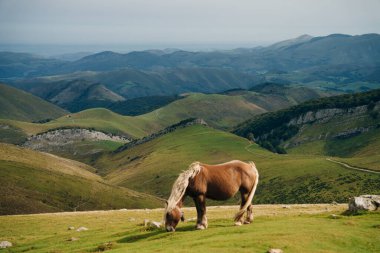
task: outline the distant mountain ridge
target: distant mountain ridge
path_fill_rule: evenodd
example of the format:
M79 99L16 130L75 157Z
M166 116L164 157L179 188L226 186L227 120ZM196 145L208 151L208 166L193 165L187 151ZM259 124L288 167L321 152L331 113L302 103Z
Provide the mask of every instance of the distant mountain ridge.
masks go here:
M240 71L244 71L253 72L259 70L269 70L274 69L288 71L302 68L320 66L321 64L334 65L354 64L375 65L379 64L380 46L380 34L368 34L352 36L350 35L332 34L327 36L310 38L312 37L308 35L304 35L297 38L276 43L267 47L254 48L241 54L237 53L232 54L221 51L205 52L171 51L161 54L154 51L137 51L124 54L106 51L87 56L73 62L65 62L49 60L45 60L41 66L36 66L34 72L25 72L20 75L21 70L12 74L5 71L0 77L24 76L27 75L31 76L69 73L75 71L107 71L125 68L132 68L149 70L159 67L163 68L184 67L200 67L223 68L227 67ZM0 66L6 69L10 62L5 60L3 54L12 54L3 52L0 56ZM30 61L29 58L18 57L19 62L23 62ZM14 58L22 54L14 54ZM45 64L50 63L50 67Z

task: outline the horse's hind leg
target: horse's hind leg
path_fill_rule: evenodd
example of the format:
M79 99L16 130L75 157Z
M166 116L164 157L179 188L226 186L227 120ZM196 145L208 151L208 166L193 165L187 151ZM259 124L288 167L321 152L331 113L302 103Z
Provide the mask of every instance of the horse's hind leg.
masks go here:
M241 192L241 201L240 210L244 206L247 200L249 194L247 193ZM247 223L244 220L244 212L241 216L237 217L236 217L235 221L236 219L235 225L239 226L243 224L243 223Z
M203 195L199 195L193 198L196 206L197 212L197 223L196 228L199 229L205 229L209 226L208 225L206 214L206 209L205 196Z
M247 210L247 214L246 218L244 222L244 224L250 224L253 220L254 216L253 218L253 206L252 204L248 206Z

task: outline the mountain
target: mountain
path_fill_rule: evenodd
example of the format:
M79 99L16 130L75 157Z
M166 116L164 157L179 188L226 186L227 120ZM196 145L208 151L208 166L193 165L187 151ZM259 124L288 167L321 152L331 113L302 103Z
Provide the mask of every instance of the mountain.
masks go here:
M291 46L292 46L310 41L313 37L309 35L305 34L296 38L283 41L278 42L269 46L269 47L267 48L272 50L285 48Z
M65 75L41 77L39 78L31 78L9 81L16 87L33 92L38 96L45 97L40 95L42 89L45 93L49 93L61 87L62 88L76 80L84 80L94 83L100 83L113 92L127 99L131 99L148 96L171 96L183 93L190 92L215 93L234 88L243 88L247 89L262 81L254 75L238 72L226 69L198 68L180 68L151 71L146 71L128 68L111 71L95 72L91 71L70 73Z
M47 83L28 81L22 85L20 87L34 94L72 112L77 112L85 109L97 107L104 107L115 102L124 101L125 99L121 96L108 89L103 85L97 82L78 79L63 81L50 81Z
M124 101L116 102L105 106L105 108L122 115L131 116L135 116L143 114L148 113L154 110L169 104L179 99L183 98L183 96L174 95L172 96L149 96L131 99Z
M255 162L260 174L260 180L255 199L255 203L328 203L333 201L344 202L351 196L366 192L374 194L379 193L378 182L380 175L375 175L349 170L338 164L326 160L324 156L282 155L274 154L245 139L230 133L199 125L191 125L159 136L141 144L104 155L97 160L95 165L105 177L111 183L165 198L169 196L172 185L179 173L186 169L191 162L198 161L210 164L220 163L236 159ZM228 202L237 204L239 199L233 199ZM208 201L209 205L220 204L219 202Z
M235 128L234 133L253 139L270 150L282 153L284 152L319 155L326 155L347 158L353 158L357 166L375 170L379 170L378 162L380 158L380 154L378 150L380 131L380 90L374 90L369 92L337 96L310 101L282 110L257 116L241 124Z
M330 34L332 35L311 38L306 35L293 39L277 43L271 46L226 51L200 52L192 52L177 50L166 53L151 51L132 52L123 54L107 51L87 56L72 62L65 62L56 60L36 59L30 56L22 58L19 54L4 53L0 54L0 65L3 73L0 78L46 76L67 74L82 71L108 72L129 69L159 73L156 78L161 79L164 75L166 80L176 80L177 89L169 89L172 93L157 94L166 90L164 86L159 85L158 89L150 84L148 90L154 88L152 92L143 93L143 89L139 90L140 96L165 95L179 94L181 87L191 84L195 89L186 91L206 92L203 88L203 82L199 82L200 78L199 69L216 69L220 72L229 71L249 73L262 81L271 81L287 83L294 82L308 84L315 82L332 82L340 84L348 84L356 82L380 82L380 34L367 34L354 36L341 34ZM198 79L194 86L194 80L189 77L182 79L183 69L196 69L196 73L190 73ZM147 85L131 80L127 85L137 87L141 85L146 89ZM234 82L230 88L240 88L245 85ZM144 77L146 73L137 73L140 77ZM119 83L120 87L125 86L125 83ZM31 60L34 64L27 64ZM118 93L125 97L126 94ZM103 82L109 88L107 82ZM13 61L8 60L13 57Z
M108 133L125 136L129 138L140 138L146 136L178 122L190 118L202 118L211 126L222 129L228 129L258 114L288 107L308 99L317 98L330 95L327 93L309 90L308 88L297 87L281 86L282 93L261 93L253 91L241 90L237 93L231 91L224 94L207 94L195 93L184 95L184 97L146 114L133 117L129 116L123 116L106 109L98 108L85 110L80 112L67 115L43 124L33 124L17 121L2 121L2 125L19 129L27 135L33 135L53 129L66 128L89 128ZM303 97L299 94L305 94Z
M0 199L0 214L17 214L51 212L64 211L108 209L138 207L157 207L161 205L161 201L154 197L146 194L142 194L128 189L111 185L94 173L94 169L84 164L75 161L62 158L49 154L34 151L7 144L0 144L0 189L2 193Z
M40 75L44 73L43 69L52 69L56 68L65 63L65 62L59 60L53 59L44 58L30 54L24 53L0 52L0 78L5 78L20 77L29 76Z
M67 114L67 111L64 110L31 94L21 90L0 83L0 118L6 119L10 119L26 121L28 122L49 120L57 118Z

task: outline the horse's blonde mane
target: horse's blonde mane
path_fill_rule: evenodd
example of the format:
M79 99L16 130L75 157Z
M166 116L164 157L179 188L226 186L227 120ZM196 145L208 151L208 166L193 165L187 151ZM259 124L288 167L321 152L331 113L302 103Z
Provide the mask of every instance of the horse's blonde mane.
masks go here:
M166 212L170 212L171 211L176 207L177 203L181 200L184 195L186 191L186 189L189 183L189 179L193 178L201 171L201 167L199 162L193 162L186 171L182 172L177 179L173 185L171 193L169 199L168 199L166 208Z

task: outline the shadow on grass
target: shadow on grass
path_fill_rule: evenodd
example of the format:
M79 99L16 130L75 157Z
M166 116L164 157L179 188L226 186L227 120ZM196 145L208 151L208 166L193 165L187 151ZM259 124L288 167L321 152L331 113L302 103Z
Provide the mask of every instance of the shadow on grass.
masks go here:
M177 229L176 232L167 232L163 229L158 229L151 231L145 231L140 234L127 236L118 240L117 242L120 243L133 243L138 242L142 240L156 240L164 238L175 235L175 233L178 233L191 231L195 231L195 227L192 225L188 225L186 226L182 226Z
M365 215L369 214L369 211L365 210L361 210L353 211L347 210L343 212L342 211L341 215L346 216L356 216Z

